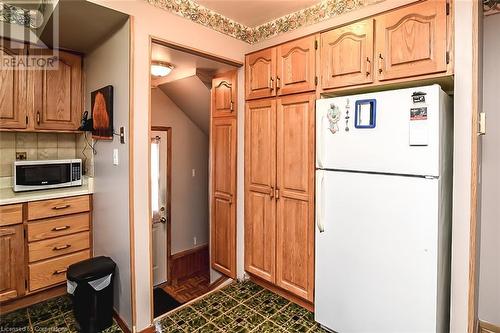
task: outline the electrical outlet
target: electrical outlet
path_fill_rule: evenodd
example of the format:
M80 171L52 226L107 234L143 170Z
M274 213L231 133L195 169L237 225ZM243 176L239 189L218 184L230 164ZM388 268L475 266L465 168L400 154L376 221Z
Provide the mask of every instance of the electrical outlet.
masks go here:
M26 160L27 158L27 153L25 152L16 152L16 160Z

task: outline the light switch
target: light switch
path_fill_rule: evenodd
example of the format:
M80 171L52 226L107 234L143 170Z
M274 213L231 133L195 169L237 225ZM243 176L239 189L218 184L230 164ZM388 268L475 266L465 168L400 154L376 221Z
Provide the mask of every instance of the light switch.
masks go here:
M192 177L194 178L196 175L196 170L194 169L192 169Z
M113 149L113 165L119 165L119 158L118 149Z

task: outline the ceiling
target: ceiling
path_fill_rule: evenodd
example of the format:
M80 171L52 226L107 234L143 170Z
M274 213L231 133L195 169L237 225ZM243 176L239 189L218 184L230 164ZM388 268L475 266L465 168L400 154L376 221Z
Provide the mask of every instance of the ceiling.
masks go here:
M152 43L151 58L154 61L160 61L167 62L173 65L174 67L173 71L166 77L158 79L153 79L152 82L153 86L174 81L191 76L196 75L200 70L207 73L218 73L231 70L234 67L185 52L177 50L161 45Z
M249 27L255 27L291 13L307 8L320 2L322 0L193 0L197 3L239 23Z

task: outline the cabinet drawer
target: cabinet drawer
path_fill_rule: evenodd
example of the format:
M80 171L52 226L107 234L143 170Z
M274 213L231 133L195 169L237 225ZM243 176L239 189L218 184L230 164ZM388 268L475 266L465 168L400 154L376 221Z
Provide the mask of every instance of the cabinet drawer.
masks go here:
M28 220L32 220L76 213L90 211L90 203L88 194L83 196L71 197L54 199L41 201L31 202L28 203Z
M0 226L12 225L15 224L22 223L22 204L12 204L14 205L10 205L0 206Z
M29 262L32 262L50 258L87 249L90 247L89 232L83 232L81 233L49 239L31 243L28 246L29 258Z
M89 258L91 254L89 250L79 252L61 257L60 257L29 265L29 290L33 291L66 281L66 270L70 265Z
M37 221L32 222L27 224L27 234L29 242L52 238L89 230L90 222L90 213L82 213L64 216Z

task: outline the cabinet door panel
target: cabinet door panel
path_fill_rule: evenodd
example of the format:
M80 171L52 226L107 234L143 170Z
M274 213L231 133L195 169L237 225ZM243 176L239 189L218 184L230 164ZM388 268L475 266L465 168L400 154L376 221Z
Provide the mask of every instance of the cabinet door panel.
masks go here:
M276 95L275 83L276 71L276 48L270 48L246 56L246 68L245 72L246 84L246 99L251 99L274 96Z
M245 222L245 270L269 282L275 282L275 253L276 249L275 234L275 209L274 191L276 171L275 158L275 137L276 105L274 99L247 103L245 118Z
M212 189L212 204L211 241L212 249L211 253L212 259L212 268L213 268L232 278L236 278L236 205L235 201L236 195L236 118L232 117L224 117L220 118L213 118L212 129L212 174L213 178Z
M276 279L277 285L309 301L313 301L314 265L314 112L315 98L313 94L285 97L278 102L277 115L277 193L277 228Z
M28 71L17 67L12 69L1 66L0 71L0 128L19 129L25 129L27 126L26 115L27 117L27 92L26 83ZM0 46L0 60L4 63L17 63L17 57L25 57L26 54L24 45L12 45L10 48L7 41L3 40Z
M212 107L212 117L229 116L236 116L237 87L237 83L236 78L237 76L236 71L232 71L217 75L212 81L211 97Z
M323 89L334 88L369 83L373 82L372 64L373 48L373 19L369 19L321 34L321 60L322 76L321 80Z
M284 44L277 47L277 74L276 83L278 95L283 95L295 93L304 92L315 90L315 36L310 36Z
M63 130L77 130L79 126L81 115L82 102L81 81L81 57L77 55L61 51L58 51L56 60L52 63L52 67L46 66L45 68L35 71L33 79L35 128L40 129ZM33 50L32 53L37 54L42 54L46 51Z
M446 56L447 44L446 35L447 31L446 14L446 1L430 0L379 16L376 20L376 48L378 67L378 80L387 80L447 71Z
M24 295L24 249L23 228L23 224L19 224L0 228L0 301L3 301Z

